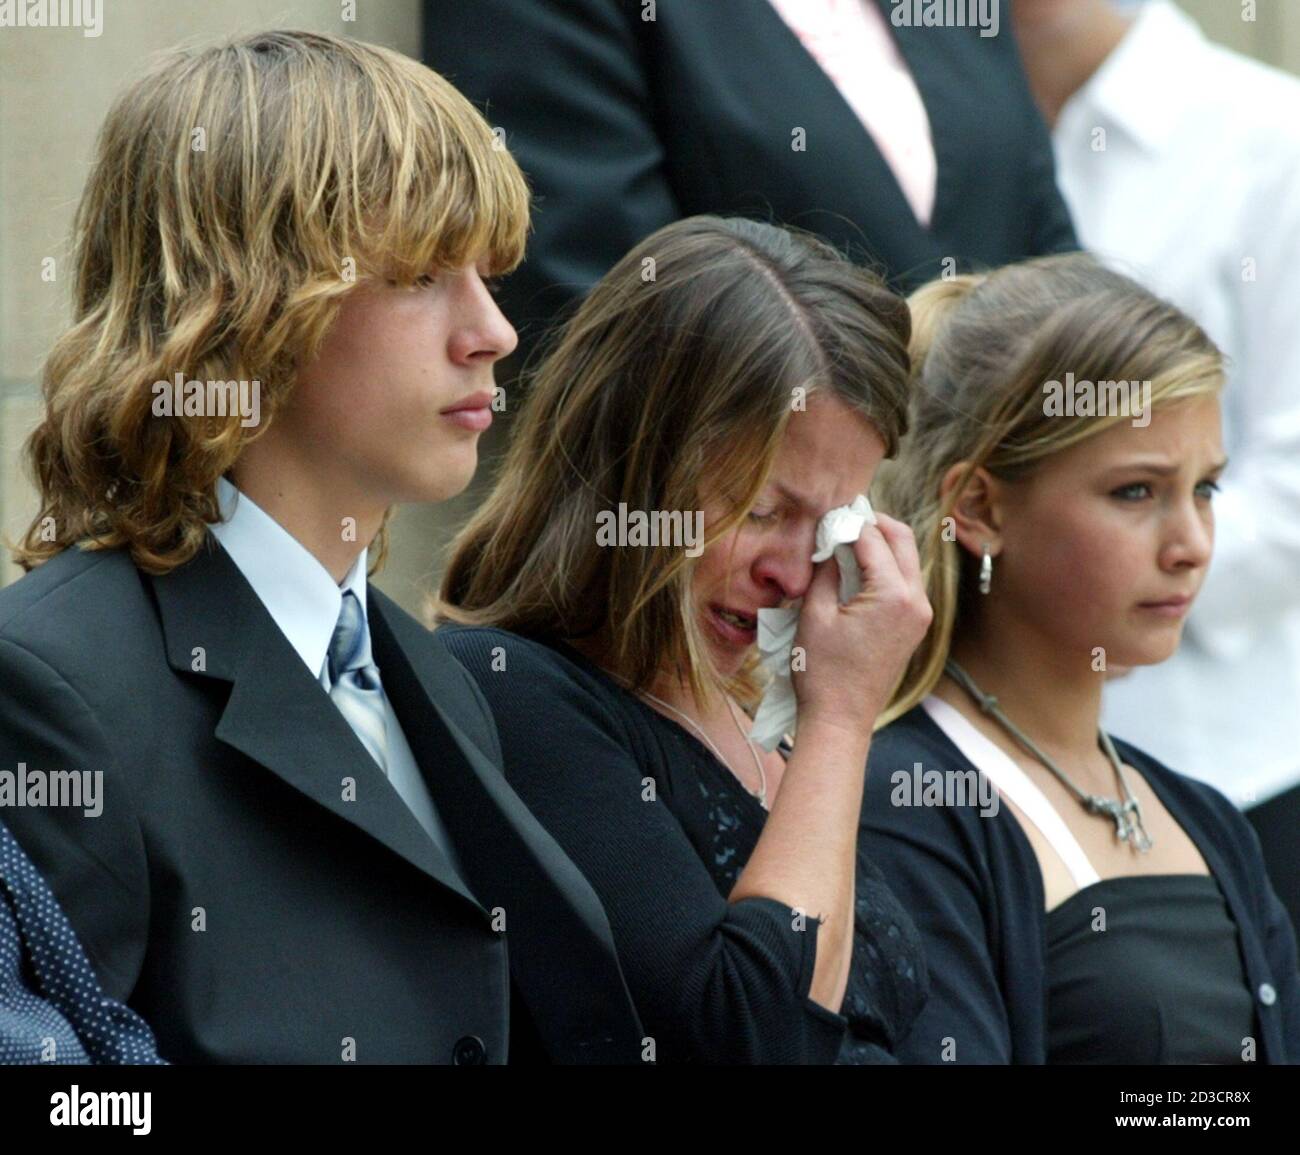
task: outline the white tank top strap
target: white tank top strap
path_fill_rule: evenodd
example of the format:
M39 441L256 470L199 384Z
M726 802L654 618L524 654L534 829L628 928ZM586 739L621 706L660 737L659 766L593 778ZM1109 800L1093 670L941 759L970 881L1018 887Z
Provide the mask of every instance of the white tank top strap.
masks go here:
M977 729L970 721L949 703L931 693L921 703L931 718L970 762L990 779L1001 794L1005 795L1040 832L1067 866L1078 889L1097 883L1100 878L1067 825L1039 788L1005 752Z

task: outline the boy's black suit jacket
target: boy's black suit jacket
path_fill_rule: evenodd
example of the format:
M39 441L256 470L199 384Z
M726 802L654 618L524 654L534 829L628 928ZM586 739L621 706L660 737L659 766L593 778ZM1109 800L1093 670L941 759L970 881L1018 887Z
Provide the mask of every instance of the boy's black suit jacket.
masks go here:
M111 995L128 1002L153 1027L163 1056L177 1062L500 1062L510 1058L575 1062L638 1062L642 1032L623 980L605 915L593 890L501 777L496 729L478 687L434 636L371 586L368 612L376 664L459 856L465 877L436 849L220 546L211 539L192 561L161 578L140 572L124 551L65 551L0 593L0 771L102 771L102 814L67 808L3 807L0 815L47 878Z
M820 233L843 251L876 264L901 291L951 270L989 267L1078 245L1057 185L1050 137L1028 89L1005 3L995 37L972 27L894 27L892 0L872 0L881 10L927 109L937 165L936 197L929 227L922 227L870 132L768 0L632 0L424 0L424 59L482 108L529 179L536 197L527 261L505 284L501 301L526 350L562 307L580 296L638 241L673 220L701 213L751 215Z

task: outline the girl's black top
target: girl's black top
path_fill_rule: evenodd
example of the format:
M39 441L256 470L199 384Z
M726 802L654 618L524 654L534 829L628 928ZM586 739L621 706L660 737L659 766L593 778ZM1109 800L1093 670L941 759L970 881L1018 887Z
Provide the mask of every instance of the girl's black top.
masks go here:
M1238 932L1219 887L1212 875L1131 875L1099 881L1080 890L1047 913L1047 1062L1052 1063L1148 1064L1241 1064L1254 1044L1254 1004L1243 968Z
M930 978L930 997L894 1051L901 1063L1038 1064L1072 1058L1118 1062L1135 1053L1142 1062L1215 1061L1276 1064L1300 1062L1300 974L1295 933L1267 875L1258 840L1245 816L1214 788L1172 770L1116 736L1118 754L1142 777L1201 854L1213 879L1168 875L1104 880L1086 888L1054 910L1046 911L1041 869L1031 844L1008 806L989 813L979 791L953 805L918 805L894 781L909 782L916 765L978 779L979 771L920 705L873 735L858 848L876 862L922 934ZM1105 932L1092 930L1095 908L1106 915Z

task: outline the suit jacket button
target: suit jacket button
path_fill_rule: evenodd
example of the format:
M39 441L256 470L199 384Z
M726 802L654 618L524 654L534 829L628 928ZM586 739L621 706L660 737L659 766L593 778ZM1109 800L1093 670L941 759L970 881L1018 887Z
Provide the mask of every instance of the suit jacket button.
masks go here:
M1275 989L1270 983L1264 983L1259 988L1258 995L1262 1004L1266 1006L1271 1006L1275 1003L1277 998Z
M486 1049L481 1039L476 1036L466 1036L459 1039L454 1046L452 1054L452 1061L454 1065L483 1065L486 1061Z

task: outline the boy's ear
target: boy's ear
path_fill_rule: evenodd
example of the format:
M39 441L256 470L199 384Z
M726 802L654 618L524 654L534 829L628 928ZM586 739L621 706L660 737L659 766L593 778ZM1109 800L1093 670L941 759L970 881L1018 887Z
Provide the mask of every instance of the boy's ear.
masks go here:
M984 545L988 543L990 555L997 556L1001 548L1001 489L997 480L982 467L977 467L950 513L954 521L957 540L966 551L977 557L982 556ZM940 486L941 500L946 498L969 466L969 462L957 462L946 472Z

